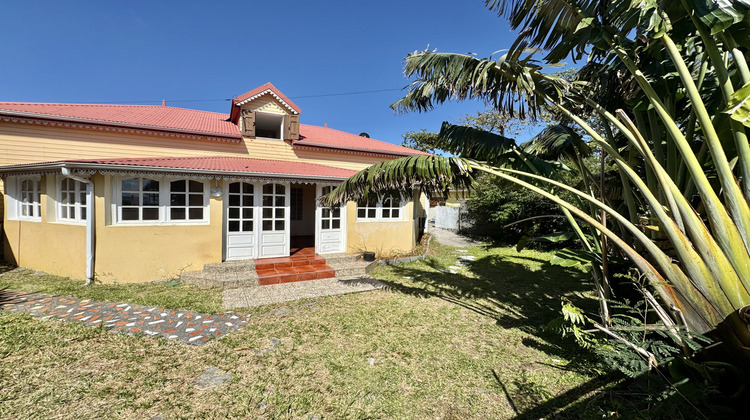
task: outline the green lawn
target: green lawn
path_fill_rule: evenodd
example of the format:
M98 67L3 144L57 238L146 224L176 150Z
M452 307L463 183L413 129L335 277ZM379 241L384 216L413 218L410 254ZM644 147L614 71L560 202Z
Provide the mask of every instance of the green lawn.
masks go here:
M454 273L441 272L456 262L459 251L434 244L431 259L400 266L379 268L373 275L390 285L388 290L323 298L249 309L249 326L200 348L160 339L116 334L68 322L39 321L26 316L0 313L0 418L152 418L319 418L483 419L510 418L520 413L538 419L600 388L603 381L591 375L578 349L542 328L559 313L561 295L593 310L588 275L548 264L551 254L526 250L520 253L510 248L468 248L477 262ZM90 288L51 276L11 272L0 275L0 287L203 311L218 311L220 295L187 287L158 284L127 286L96 285ZM233 379L215 388L202 391L191 382L211 365L227 371ZM607 417L595 404L581 408L564 415L572 419L583 413L592 418Z

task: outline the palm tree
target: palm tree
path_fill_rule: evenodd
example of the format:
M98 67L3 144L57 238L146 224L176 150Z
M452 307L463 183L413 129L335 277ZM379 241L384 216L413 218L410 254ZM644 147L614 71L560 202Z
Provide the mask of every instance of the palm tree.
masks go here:
M563 0L486 0L489 7L505 17L522 33L507 52L499 57L478 58L471 55L420 51L407 55L404 75L414 78L403 98L391 106L398 112L424 112L448 100L480 100L505 113L535 116L545 110L584 133L617 169L624 206L615 209L602 188L591 182L578 189L565 184L556 177L554 165L505 137L444 124L441 131L442 147L463 157L413 157L384 162L361 171L335 189L328 198L329 202L341 202L388 190L409 191L416 182L426 194L438 194L452 186L468 186L477 172L488 173L540 194L562 207L588 251L603 252L597 241L588 244L576 220L582 221L629 259L650 282L643 292L667 330L674 334L678 324L701 333L713 331L745 361L750 361L750 252L750 150L745 125L750 127L750 71L743 53L750 42L750 6L745 0L714 3L690 2ZM587 52L590 61L571 83L543 71L568 56L579 60ZM563 200L556 192L564 190L575 195L580 203ZM548 51L543 64L534 58L539 47ZM598 293L603 301L607 286L597 283ZM552 135L541 136L537 146ZM656 290L659 301L649 295Z

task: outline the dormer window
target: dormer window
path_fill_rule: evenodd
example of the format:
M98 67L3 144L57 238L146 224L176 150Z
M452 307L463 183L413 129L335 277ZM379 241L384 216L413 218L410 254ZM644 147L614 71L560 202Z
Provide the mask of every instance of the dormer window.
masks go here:
M283 139L283 128L284 116L280 115L258 112L257 111L255 122L255 135L260 138L279 139Z

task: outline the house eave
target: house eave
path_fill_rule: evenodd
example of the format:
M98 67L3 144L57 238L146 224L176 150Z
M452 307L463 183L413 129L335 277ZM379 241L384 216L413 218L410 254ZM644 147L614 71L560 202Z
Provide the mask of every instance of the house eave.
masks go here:
M62 172L62 168L67 168L76 172L93 174L98 172L105 174L123 173L128 174L145 174L152 173L164 176L175 175L191 175L209 179L219 179L252 178L269 179L267 178L290 180L340 182L348 178L345 177L324 176L261 172L233 171L221 170L159 167L153 166L105 164L73 162L55 162L39 164L27 164L6 166L0 169L0 177L4 178L10 176L29 174L44 174Z

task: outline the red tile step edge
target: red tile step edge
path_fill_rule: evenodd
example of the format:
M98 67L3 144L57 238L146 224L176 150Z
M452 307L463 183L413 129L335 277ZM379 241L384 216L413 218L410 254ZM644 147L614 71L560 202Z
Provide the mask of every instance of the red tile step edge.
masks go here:
M259 285L266 285L329 278L335 277L335 271L329 266L325 264L326 262L325 258L312 253L304 255L296 254L290 257L259 259L255 259L255 266L256 272L259 278Z

